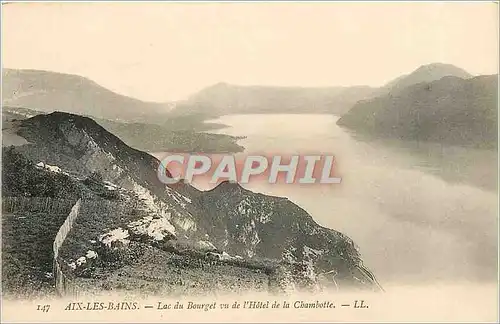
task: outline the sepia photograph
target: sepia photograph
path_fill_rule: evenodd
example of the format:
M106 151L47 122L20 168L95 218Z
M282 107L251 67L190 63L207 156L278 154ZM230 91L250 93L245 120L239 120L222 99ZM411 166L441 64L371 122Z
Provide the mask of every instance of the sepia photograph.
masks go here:
M1 52L2 72L1 240L2 322L243 322L320 323L335 322L498 322L498 126L499 6L495 1L419 2L155 1L35 2L2 2Z

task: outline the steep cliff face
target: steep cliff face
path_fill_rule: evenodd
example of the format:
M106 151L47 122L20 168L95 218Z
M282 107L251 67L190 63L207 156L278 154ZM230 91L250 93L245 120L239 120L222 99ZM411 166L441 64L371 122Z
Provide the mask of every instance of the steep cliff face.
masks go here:
M239 255L249 258L257 256L281 261L292 266L299 275L313 285L317 285L325 281L338 287L355 286L369 286L376 283L372 274L363 267L361 257L357 247L351 239L337 231L319 226L307 212L287 199L259 194L243 188L239 185L227 182L223 182L214 189L199 196L195 201L198 206L203 207L204 213L199 215L197 221L202 227L207 229L215 244L231 254Z
M187 210L185 202L181 201L174 190L166 188L157 178L157 169L159 161L147 153L136 150L129 147L114 135L108 132L90 118L58 112L45 115L41 115L22 121L18 134L33 144L20 148L29 157L34 161L41 161L50 165L56 165L79 176L87 176L94 172L100 173L104 180L131 191L143 201L147 209L152 213L165 216L168 222L173 221L178 222L180 232L189 231L192 217ZM183 188L187 192L194 192L194 188ZM173 187L185 187L181 184Z
M287 199L254 193L238 185L225 182L209 192L201 192L186 184L167 187L159 181L156 174L159 161L148 154L132 149L89 118L58 112L34 117L22 122L18 134L27 139L30 144L15 148L35 163L56 166L76 179L82 179L96 172L102 175L103 186L109 190L118 192L121 200L104 206L94 204L95 198L83 202L79 226L73 233L69 243L82 250L72 256L70 252L62 253L69 271L98 280L107 280L126 268L134 278L143 276L145 265L168 271L170 277L178 275L179 267L191 271L197 286L207 279L206 274L212 279L243 268L248 272L246 285L265 274L268 288L277 287L282 290L304 287L315 289L330 287L341 289L352 287L380 290L373 275L363 266L359 252L352 240L339 232L319 226L308 213ZM117 267L116 252L128 261ZM241 285L233 274L230 285ZM179 283L170 281L169 289ZM146 255L157 255L157 257L144 259ZM224 290L225 283L217 283Z

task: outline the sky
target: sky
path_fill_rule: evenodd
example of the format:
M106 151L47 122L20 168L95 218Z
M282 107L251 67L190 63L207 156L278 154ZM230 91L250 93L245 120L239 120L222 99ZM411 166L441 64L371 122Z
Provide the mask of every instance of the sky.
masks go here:
M439 3L435 2L325 3L124 3L12 3L2 6L2 67L7 68L24 68L48 70L85 76L116 92L148 101L164 101L181 100L207 86L220 82L244 85L310 86L338 86L361 85L379 86L402 74L408 73L422 65L437 62L454 64L473 74L493 74L498 72L498 4L491 2L469 2Z

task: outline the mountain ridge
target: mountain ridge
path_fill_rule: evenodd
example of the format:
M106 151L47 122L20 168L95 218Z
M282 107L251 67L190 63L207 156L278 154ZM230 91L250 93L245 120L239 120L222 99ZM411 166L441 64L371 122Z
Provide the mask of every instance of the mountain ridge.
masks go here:
M90 79L79 75L32 69L11 69L3 68L2 73L2 105L30 108L47 112L60 111L79 114L88 114L96 117L117 120L151 121L153 116L165 114L168 110L168 106L164 103L147 102L117 93L102 86Z
M421 65L410 73L399 76L382 86L378 93L379 95L399 90L418 83L435 81L448 76L453 76L464 79L470 78L473 76L463 69L451 64L441 63L431 63L429 64Z
M238 85L225 82L220 82L204 88L185 99L174 103L163 103L147 102L119 94L105 88L89 78L70 74L31 69L4 69L2 90L3 94L3 105L30 108L48 112L59 111L80 114L86 114L100 118L122 121L143 122L153 124L161 124L168 118L183 116L200 116L207 119L227 114L282 113L324 113L343 115L358 101L367 100L421 82L430 82L446 76L455 76L468 79L472 75L460 68L450 64L440 63L433 63L420 66L412 72L398 77L379 88L364 85L352 86L309 87L250 85Z
M354 130L358 133L374 137L399 138L397 139L436 142L443 144L481 147L493 149L497 147L498 136L497 131L497 105L498 75L474 77L467 79L451 76L447 76L429 83L423 82L368 100L359 102L345 115L338 120L337 124Z
M202 89L179 104L179 108L173 110L180 114L194 114L203 113L218 116L227 114L279 113L326 113L341 114L349 109L350 105L369 96L375 89L367 86L337 87L304 87L282 86L237 85L224 82L220 82Z

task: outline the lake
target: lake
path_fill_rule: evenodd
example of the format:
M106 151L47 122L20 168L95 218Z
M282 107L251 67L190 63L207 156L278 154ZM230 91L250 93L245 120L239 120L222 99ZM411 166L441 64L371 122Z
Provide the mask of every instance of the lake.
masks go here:
M307 152L318 152L335 155L338 175L342 177L342 183L326 185L269 184L263 181L249 183L246 188L270 195L285 196L309 212L320 225L340 231L352 238L360 248L365 265L373 271L382 285L396 284L474 282L489 282L497 279L497 157L496 152L438 145L392 141L376 141L368 142L357 139L350 133L336 125L337 117L329 115L232 115L209 121L230 126L215 132L224 134L247 137L239 142L246 150L242 155L257 152L271 154L303 154ZM203 189L209 189L208 184L194 184Z

